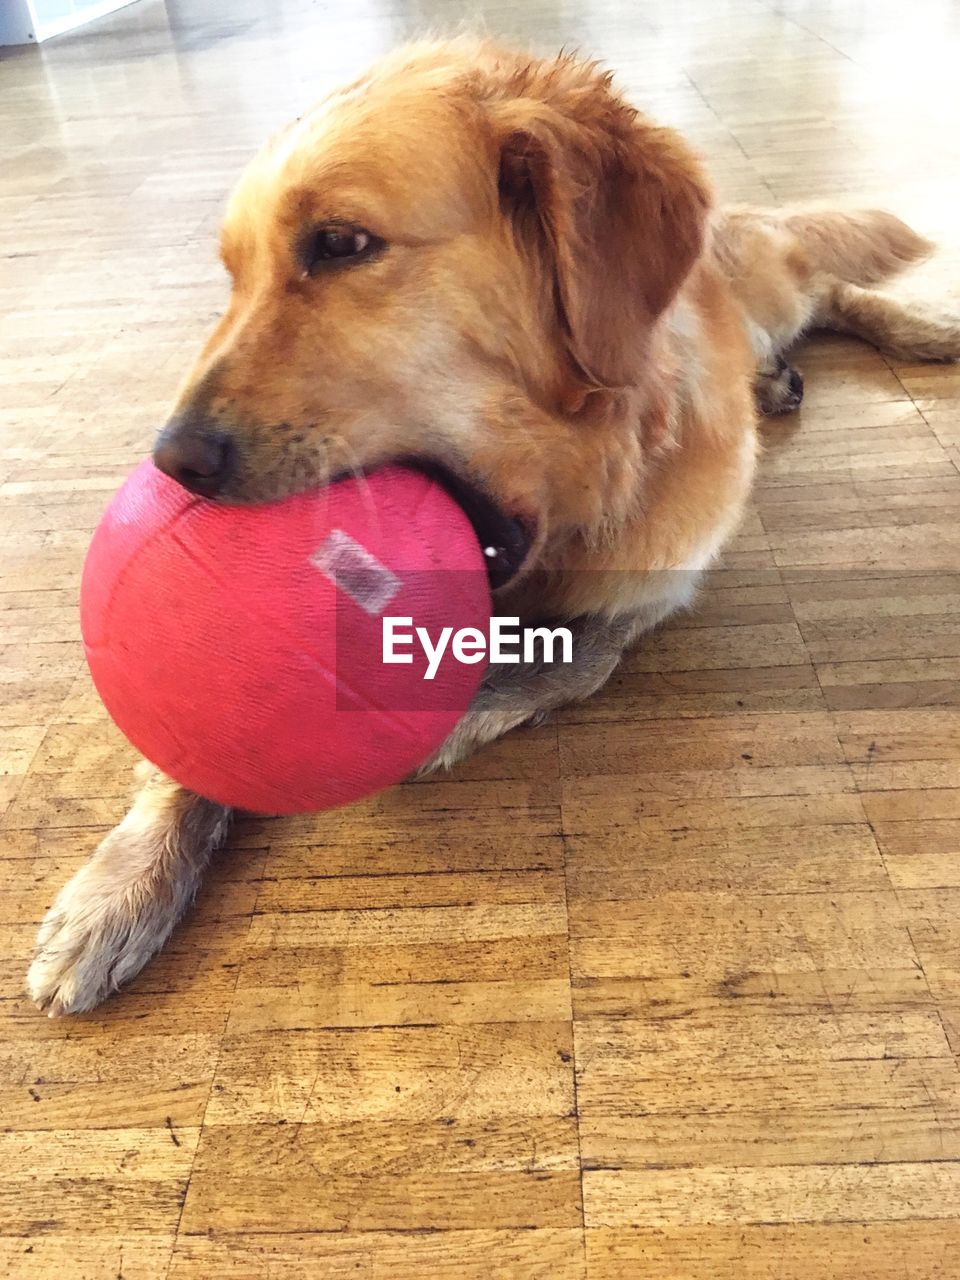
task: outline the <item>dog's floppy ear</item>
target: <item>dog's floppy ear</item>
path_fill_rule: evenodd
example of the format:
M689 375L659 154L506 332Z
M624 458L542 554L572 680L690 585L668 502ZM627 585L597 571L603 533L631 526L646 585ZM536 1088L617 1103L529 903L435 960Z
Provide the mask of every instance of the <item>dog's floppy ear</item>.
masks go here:
M711 199L708 184L693 154L674 131L653 125L613 94L609 78L582 64L561 60L531 73L518 96L498 103L500 203L524 249L551 271L561 330L579 390L568 397L567 410L581 409L591 392L626 388L640 382L651 325L670 303L702 249ZM564 86L565 71L573 82Z

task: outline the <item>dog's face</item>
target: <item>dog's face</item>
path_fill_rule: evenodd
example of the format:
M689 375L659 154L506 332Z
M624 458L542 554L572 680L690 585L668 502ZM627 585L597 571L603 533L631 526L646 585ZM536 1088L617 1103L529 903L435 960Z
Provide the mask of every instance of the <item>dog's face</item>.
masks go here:
M194 491L230 502L260 502L319 485L336 474L404 458L437 465L466 485L498 528L480 531L495 542L516 538L508 568L520 568L535 528L538 543L589 465L599 465L626 395L643 387L654 328L701 249L708 197L697 166L674 134L654 128L622 103L595 69L567 60L537 64L483 46L455 43L402 50L363 80L330 98L267 145L244 174L230 202L222 232L222 254L233 284L229 307L199 356L155 451L157 463Z

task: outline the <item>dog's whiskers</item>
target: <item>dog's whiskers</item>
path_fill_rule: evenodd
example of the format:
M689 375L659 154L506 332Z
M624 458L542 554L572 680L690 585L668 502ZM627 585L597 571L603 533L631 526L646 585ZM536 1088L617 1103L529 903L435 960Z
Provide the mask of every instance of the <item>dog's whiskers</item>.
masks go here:
M332 445L341 452L346 469L357 484L369 517L378 534L381 532L381 524L378 510L366 478L365 470L359 460L356 452L346 439L339 435L324 437L321 443L326 452L327 474L331 474L330 461L331 451L328 446Z

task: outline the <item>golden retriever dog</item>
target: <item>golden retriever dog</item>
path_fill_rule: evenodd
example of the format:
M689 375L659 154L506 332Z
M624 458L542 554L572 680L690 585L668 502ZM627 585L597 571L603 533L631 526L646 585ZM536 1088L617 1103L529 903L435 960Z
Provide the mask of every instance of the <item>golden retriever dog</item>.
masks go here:
M479 41L459 40L404 47L281 132L253 159L228 203L221 252L233 282L229 305L189 374L155 449L155 463L193 492L227 503L255 503L321 485L342 471L413 458L447 479L472 516L485 544L497 545L496 612L566 622L575 633L575 661L561 667L493 668L467 715L430 765L449 765L506 731L598 690L636 636L691 600L697 579L740 520L757 454L756 412L788 412L800 403L803 382L783 357L805 329L823 327L857 335L898 357L944 359L960 355L960 320L930 316L871 290L932 248L894 216L881 212L790 212L716 209L702 164L681 137L630 107L597 65L569 56L540 61ZM60 894L42 926L27 985L34 1000L52 1015L89 1010L138 971L170 935L228 827L230 812L153 772L126 817Z

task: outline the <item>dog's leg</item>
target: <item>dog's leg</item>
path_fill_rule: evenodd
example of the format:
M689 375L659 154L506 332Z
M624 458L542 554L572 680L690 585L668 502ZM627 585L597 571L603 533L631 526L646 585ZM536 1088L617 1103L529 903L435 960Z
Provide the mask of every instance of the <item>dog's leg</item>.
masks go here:
M766 416L789 413L797 409L802 401L804 384L802 376L799 371L792 367L780 356L773 356L758 369L755 381L755 394L758 410Z
M907 361L942 361L960 358L960 312L936 314L922 305L907 302L851 284L837 282L832 286L823 303L816 322L827 328L857 336L872 344L888 355Z
M122 823L107 836L84 867L64 886L40 927L35 956L27 977L28 994L51 1016L90 1010L129 978L133 977L160 948L193 898L210 857L226 836L231 811L195 795L154 770Z
M481 746L494 740L521 724L538 724L557 708L589 697L605 684L619 663L625 648L644 626L636 617L612 620L590 616L567 624L573 634L573 659L571 663L537 661L506 666L492 666L466 714L437 752L418 772L418 777L441 768L449 768Z

